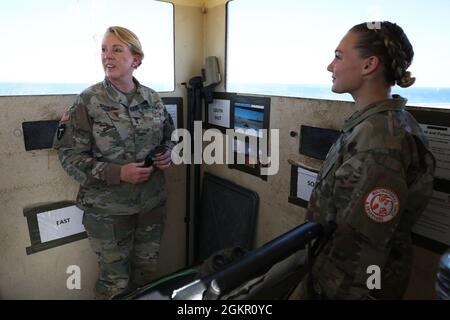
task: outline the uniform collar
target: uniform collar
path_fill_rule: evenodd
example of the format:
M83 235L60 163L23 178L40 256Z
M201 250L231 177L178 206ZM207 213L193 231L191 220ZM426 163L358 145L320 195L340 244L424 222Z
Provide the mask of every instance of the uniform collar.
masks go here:
M390 110L395 111L404 109L407 101L408 100L398 95L392 95L392 98L370 104L362 109L355 112L348 118L345 120L343 130L345 132L347 132L367 118L377 113Z
M127 97L126 97L124 93L123 93L115 87L107 77L104 78L103 84L109 97L116 102L117 102L123 105L128 105ZM142 90L142 86L137 79L133 77L133 82L135 83L136 89L136 93L130 106L130 107L133 105L142 103L145 99L144 99Z

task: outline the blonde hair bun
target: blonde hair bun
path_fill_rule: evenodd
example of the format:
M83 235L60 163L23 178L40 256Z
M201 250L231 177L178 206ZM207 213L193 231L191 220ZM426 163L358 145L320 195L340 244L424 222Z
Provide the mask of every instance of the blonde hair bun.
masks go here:
M403 88L409 87L410 86L414 84L416 80L416 78L411 76L411 72L410 71L406 71L402 78L396 81L399 86Z

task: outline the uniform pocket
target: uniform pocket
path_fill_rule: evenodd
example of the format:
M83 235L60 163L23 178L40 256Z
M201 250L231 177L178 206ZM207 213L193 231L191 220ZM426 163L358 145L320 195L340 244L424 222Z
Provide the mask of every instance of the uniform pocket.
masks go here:
M115 126L114 122L116 122L120 120L117 114L111 111L108 112L99 110L94 118L93 129L95 135L101 136L105 133L112 131L115 131Z
M161 116L157 111L143 114L143 120L142 125L140 129L139 135L146 138L144 139L151 142L152 146L156 146L160 144L163 136L163 121Z
M155 224L164 224L166 220L166 205L162 205L156 208L155 208L148 212L139 215L138 222L139 225L143 225L145 226Z
M114 225L113 220L105 216L88 212L85 212L83 218L83 224L88 234L89 238L97 240L111 240L115 238L114 229Z
M400 220L408 191L405 182L401 176L376 163L373 158L373 154L363 155L355 157L345 163L336 174L335 192L337 201L340 205L345 221L361 235L367 241L377 246L385 246L395 231Z
M96 144L102 155L106 156L111 154L115 154L121 150L122 144L117 142L122 142L127 135L127 129L123 126L120 125L120 119L118 115L112 111L107 112L99 112L94 120L93 127L93 134Z

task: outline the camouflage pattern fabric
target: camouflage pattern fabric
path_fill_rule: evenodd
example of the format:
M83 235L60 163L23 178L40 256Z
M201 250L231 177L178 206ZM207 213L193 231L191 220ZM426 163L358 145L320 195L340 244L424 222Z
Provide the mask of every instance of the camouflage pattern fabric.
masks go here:
M142 214L126 215L107 215L95 213L88 210L84 213L83 222L86 229L91 247L98 257L100 272L95 288L96 299L108 299L130 287L140 287L154 279L156 273L162 235L166 218L166 212L164 206Z
M54 139L54 148L58 150L58 154L63 167L80 185L77 201L78 206L84 210L88 209L98 213L124 215L148 211L165 201L165 179L162 171L156 170L147 182L136 185L120 182L120 169L123 164L143 161L146 155L156 146L162 144L171 149L175 145L170 139L174 127L173 122L158 94L151 89L141 85L134 79L137 89L129 104L126 96L115 88L106 78L104 81L90 87L79 95L73 105L63 116Z
M325 224L329 221L335 221L338 226L332 237L314 263L313 272L314 291L320 297L328 299L401 299L408 285L412 260L412 253L411 229L425 208L432 194L435 162L422 131L416 121L404 108L407 100L395 95L392 99L370 105L362 110L356 112L346 120L342 133L330 150L323 164L310 200L307 215L307 219ZM373 265L379 266L381 270L381 289L368 290L367 285L367 267Z
M72 107L63 115L54 139L54 148L58 150L59 158L63 167L80 185L76 203L85 213L83 222L92 247L98 256L100 275L96 285L96 297L100 299L109 298L118 293L130 284L146 284L154 274L158 257L161 235L163 231L164 209L166 198L164 173L160 170L155 170L146 182L135 185L120 181L120 169L123 164L143 161L146 155L155 147L162 144L171 149L174 144L170 140L174 125L158 94L153 90L141 85L135 78L136 92L127 96L115 88L107 78L102 82L94 85L85 90L77 97Z

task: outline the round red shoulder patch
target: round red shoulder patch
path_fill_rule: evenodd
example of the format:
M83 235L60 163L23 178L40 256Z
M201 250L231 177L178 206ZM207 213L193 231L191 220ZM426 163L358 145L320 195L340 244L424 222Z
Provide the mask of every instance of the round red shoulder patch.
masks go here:
M386 188L376 188L368 193L364 203L365 211L368 217L372 220L378 223L385 223L390 221L396 217L399 211L400 206L400 202L398 197L396 193Z

